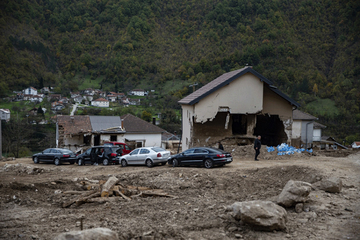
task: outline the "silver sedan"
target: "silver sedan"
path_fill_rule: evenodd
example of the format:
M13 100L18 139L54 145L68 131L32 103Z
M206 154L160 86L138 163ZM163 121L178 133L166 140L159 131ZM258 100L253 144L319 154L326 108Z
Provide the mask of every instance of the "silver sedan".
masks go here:
M123 166L121 167L125 167L128 165L145 165L149 167L153 167L156 163L157 164L165 165L170 155L170 151L168 151L162 148L158 147L141 147L143 148L139 148L135 149L128 154L119 157L119 163Z

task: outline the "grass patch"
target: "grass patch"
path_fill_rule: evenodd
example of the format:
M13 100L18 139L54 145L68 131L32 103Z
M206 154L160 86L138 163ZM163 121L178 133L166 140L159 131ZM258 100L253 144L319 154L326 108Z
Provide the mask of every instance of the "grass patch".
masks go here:
M95 79L91 79L91 77L92 76L88 75L84 77L83 76L82 74L79 74L75 76L75 78L79 84L78 89L81 90L88 89L86 88L100 89L101 85L100 83L104 78L104 76L100 76Z
M332 118L336 117L339 113L339 111L334 101L330 99L318 99L314 101L307 104L306 109L308 111L317 116L317 117L322 116Z

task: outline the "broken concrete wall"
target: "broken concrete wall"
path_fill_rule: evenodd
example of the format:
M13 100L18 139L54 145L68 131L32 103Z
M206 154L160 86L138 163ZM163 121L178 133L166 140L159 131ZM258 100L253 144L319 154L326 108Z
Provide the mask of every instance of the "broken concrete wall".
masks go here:
M78 148L84 145L84 136L82 135L65 135L63 138L63 144L58 147L62 148L66 148L69 149L74 152L78 150Z
M192 135L194 112L194 106L192 105L182 105L182 151L184 151L189 148L193 145L191 139L192 139Z
M212 121L208 121L204 123L194 123L194 126L192 146L208 146L212 145L217 142L226 138L232 136L231 123L230 115L227 113L217 113L216 117Z
M284 126L284 130L287 136L287 143L290 144L292 137L292 115L293 107L290 102L287 101L283 98L277 94L268 87L264 87L264 107L262 111L263 114L276 115L278 115L281 121L283 122Z
M111 140L111 136L116 136L114 135L118 136L115 138L117 139L116 142L125 142L125 139L124 134L101 134L100 137L100 144L102 145L106 142L112 141Z

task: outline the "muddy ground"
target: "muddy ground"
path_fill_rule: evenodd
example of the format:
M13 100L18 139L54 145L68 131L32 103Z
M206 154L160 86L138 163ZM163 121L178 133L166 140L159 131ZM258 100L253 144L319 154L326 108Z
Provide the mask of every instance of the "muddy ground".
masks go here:
M102 227L106 227L116 231L121 239L360 239L360 152L347 150L329 151L315 151L314 154L305 153L286 156L278 156L274 153L266 153L266 147L262 149L259 162L253 161L253 150L251 146L239 147L234 146L224 150L233 152L234 162L224 167L209 169L193 167L185 167L173 168L167 165L152 168L142 167L122 167L118 165L106 166L81 166L65 164L58 166L44 163L35 164L28 158L0 162L0 239L51 239L60 233L80 229L80 219L83 218L83 229ZM311 193L302 213L296 213L293 208L287 209L288 215L287 227L286 231L261 232L235 221L225 212L224 207L238 201L263 200L275 200L289 179L313 183L330 176L339 177L343 183L342 193L333 194L314 189ZM122 184L162 189L166 192L177 197L176 199L159 197L136 198L130 201L122 200L104 203L86 203L80 206L62 207L62 203L75 197L62 192L70 190L82 190L79 186L80 180L106 180L112 175L117 176Z

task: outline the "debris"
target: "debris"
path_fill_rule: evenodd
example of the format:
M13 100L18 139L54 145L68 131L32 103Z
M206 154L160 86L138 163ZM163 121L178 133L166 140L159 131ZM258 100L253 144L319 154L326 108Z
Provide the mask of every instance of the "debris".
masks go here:
M65 208L69 207L75 203L78 206L84 203L99 203L114 202L123 199L130 201L134 198L141 197L161 197L178 198L165 192L161 189L152 189L147 187L127 186L122 185L124 184L119 183L119 179L113 176L112 176L106 181L98 181L97 185L93 184L93 181L88 180L86 181L82 181L81 184L83 187L84 191L66 191L62 193L65 195L78 195L78 196L70 200L63 202L62 207Z

